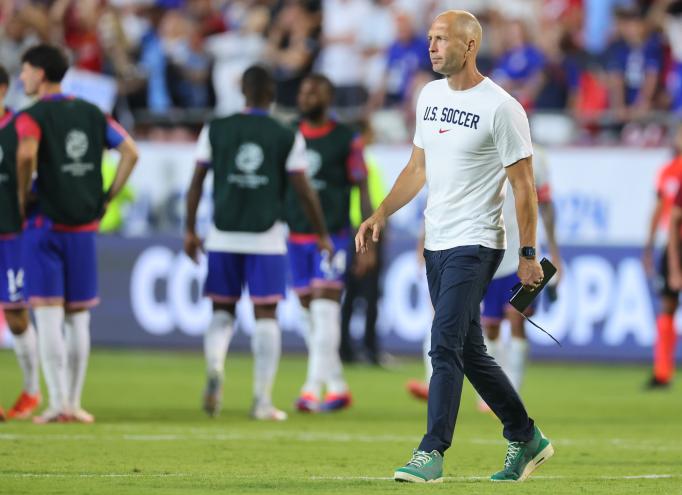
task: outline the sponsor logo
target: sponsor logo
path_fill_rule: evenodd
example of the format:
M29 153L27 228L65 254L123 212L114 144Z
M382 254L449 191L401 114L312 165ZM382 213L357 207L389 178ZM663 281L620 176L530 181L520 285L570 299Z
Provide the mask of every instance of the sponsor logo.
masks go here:
M448 132L453 129L439 129L439 134L447 133Z
M316 176L319 172L322 166L322 156L318 151L311 149L306 149L306 157L308 162L308 166L306 170L306 175L314 189L319 190L326 188L326 182L316 178Z
M262 175L255 175L255 172L264 164L264 152L261 146L255 143L247 142L240 145L235 158L235 163L237 168L243 174L228 174L228 182L233 183L242 188L254 189L269 184L269 177Z
M89 145L87 134L80 130L76 129L70 131L67 135L65 141L65 150L67 155L73 162L62 165L61 169L63 173L68 173L75 177L81 177L94 170L95 168L94 164L80 162L87 152Z
M89 146L88 137L83 131L77 130L72 130L66 135L65 146L66 152L69 157L76 162L79 162L86 153Z

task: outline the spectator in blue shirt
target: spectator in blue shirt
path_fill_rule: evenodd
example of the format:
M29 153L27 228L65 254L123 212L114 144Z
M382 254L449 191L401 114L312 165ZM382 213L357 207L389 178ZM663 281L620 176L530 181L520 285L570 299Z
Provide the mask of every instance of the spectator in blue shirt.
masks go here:
M396 26L396 40L389 46L386 56L386 71L383 82L376 94L372 96L372 103L375 108L385 105L392 106L399 106L410 99L414 89L415 81L420 75L431 75L431 65L429 57L429 47L425 36L418 35L415 31L413 18L405 13L398 13L395 18Z
M620 9L616 11L617 26L619 37L609 48L607 55L607 69L609 74L610 104L618 120L625 121L643 117L650 112L661 75L663 50L659 36L654 33L648 33L645 21L635 9Z
M507 49L498 60L492 74L492 79L512 94L525 108L531 108L542 84L542 71L546 64L545 57L539 48L529 41L524 24L519 20L511 20L505 24L504 45Z

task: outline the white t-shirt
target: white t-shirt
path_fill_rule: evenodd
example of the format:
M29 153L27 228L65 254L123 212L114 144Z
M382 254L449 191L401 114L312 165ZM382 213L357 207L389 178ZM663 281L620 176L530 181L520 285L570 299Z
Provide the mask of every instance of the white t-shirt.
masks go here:
M507 244L507 249L501 262L493 278L501 278L516 273L518 269L519 260L518 251L520 244L518 224L516 216L515 201L512 190L511 185L508 185L505 199L503 207L503 219L506 232ZM533 166L536 190L538 195L538 201L543 202L550 201L550 191L548 166L545 154L536 148L533 158Z
M510 95L490 79L486 78L469 90L455 91L450 89L446 79L430 82L422 90L417 103L414 145L424 149L426 161L427 205L425 211L425 248L429 250L444 250L459 246L479 244L489 248L502 249L506 248L504 228L501 215L505 192L506 173L503 168L533 154L528 119L521 105Z
M320 55L319 64L319 70L328 77L336 86L352 86L361 85L364 73L364 68L362 50L362 25L370 13L370 3L366 0L323 0L323 13L322 32L324 38L353 37L353 41L345 42L338 41L326 43Z
M287 234L287 228L285 222L277 221L271 228L264 232L255 233L249 232L232 232L222 231L212 224L207 235L204 246L207 251L252 254L286 254L287 250L286 242ZM304 173L308 167L305 139L298 131L286 162L286 170L290 173ZM208 126L204 126L201 132L197 143L196 158L197 163L210 164L212 157L212 152L209 137Z

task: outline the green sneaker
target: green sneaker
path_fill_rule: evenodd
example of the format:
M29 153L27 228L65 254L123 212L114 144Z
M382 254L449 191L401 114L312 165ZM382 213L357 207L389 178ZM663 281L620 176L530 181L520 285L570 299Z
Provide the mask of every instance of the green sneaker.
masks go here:
M415 449L409 462L404 466L396 470L394 474L394 480L402 482L427 483L439 483L443 481L443 457L438 451L434 450L430 453Z
M492 481L524 481L539 466L551 457L554 453L554 449L549 439L544 436L537 426L535 426L533 439L528 442L509 442L504 464L504 469L490 476Z

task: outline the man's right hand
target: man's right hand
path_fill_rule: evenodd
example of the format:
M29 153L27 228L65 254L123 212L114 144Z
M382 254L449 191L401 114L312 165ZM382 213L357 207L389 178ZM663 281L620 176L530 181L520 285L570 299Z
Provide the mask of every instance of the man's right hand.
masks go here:
M379 243L380 235L386 224L386 218L378 211L362 223L359 228L355 238L356 253L366 253L368 248L368 243L370 239L375 243Z
M184 251L189 258L193 261L198 264L198 253L203 250L202 243L201 239L197 236L195 232L186 232L184 240Z

